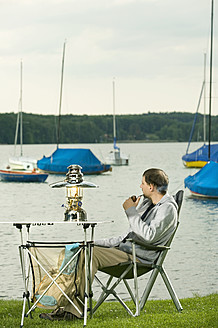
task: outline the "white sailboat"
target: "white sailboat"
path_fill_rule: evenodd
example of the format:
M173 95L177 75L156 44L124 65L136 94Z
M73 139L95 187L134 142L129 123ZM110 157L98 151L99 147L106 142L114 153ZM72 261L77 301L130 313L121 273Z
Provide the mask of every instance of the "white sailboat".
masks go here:
M65 148L59 147L60 141L60 130L61 110L62 102L63 82L64 64L66 40L63 47L62 65L61 74L61 86L60 91L59 112L58 122L57 139L57 147L55 151L51 155L47 157L45 156L41 159L37 161L37 166L39 170L50 173L55 174L66 174L68 171L68 166L74 164L82 166L82 174L100 174L111 170L111 166L101 162L92 152L90 149L82 148Z
M22 112L22 63L21 61L20 88L20 92L19 107L17 119L15 138L14 149L14 157L9 158L8 163L4 169L0 169L0 180L7 182L43 182L47 179L48 175L40 172L37 168L37 160L23 156L23 145ZM16 148L17 144L18 130L20 134L20 156L16 156Z
M128 165L129 163L129 157L121 152L119 147L116 144L116 124L115 105L115 80L113 79L113 120L113 139L114 145L113 143L114 148L113 149L109 154L109 155L106 160L107 163L111 165L117 166Z
M23 66L21 60L20 69L20 97L19 102L17 119L15 136L14 145L14 156L10 157L9 160L9 165L10 169L15 170L25 170L32 171L32 170L37 168L37 160L35 159L23 156L23 127L22 106L22 72ZM20 155L18 156L16 155L17 147L18 131L20 135Z
M14 156L8 159L8 163L4 169L0 169L0 180L7 182L44 182L47 178L49 174L40 173L37 169L37 160L23 156L23 133L22 124L23 126L22 117L22 63L21 61L20 86L20 92L19 107L17 119L14 148ZM20 134L20 156L16 156L16 150L18 134L18 130Z

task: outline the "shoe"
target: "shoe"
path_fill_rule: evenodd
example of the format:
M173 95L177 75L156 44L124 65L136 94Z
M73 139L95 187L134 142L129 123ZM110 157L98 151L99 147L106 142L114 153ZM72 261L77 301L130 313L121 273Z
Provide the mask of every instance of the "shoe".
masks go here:
M64 313L64 319L62 320L71 321L77 319L77 317L71 313L66 311Z
M64 311L64 309L63 308L59 308L49 313L42 313L38 316L42 319L53 321L68 320L66 321L73 320L76 318L72 313Z

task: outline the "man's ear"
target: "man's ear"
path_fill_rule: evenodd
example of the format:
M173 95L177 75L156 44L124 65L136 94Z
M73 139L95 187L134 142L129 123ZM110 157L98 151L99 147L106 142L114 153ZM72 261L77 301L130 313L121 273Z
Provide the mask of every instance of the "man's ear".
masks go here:
M153 192L155 190L155 186L152 184L150 184L149 187L151 192Z

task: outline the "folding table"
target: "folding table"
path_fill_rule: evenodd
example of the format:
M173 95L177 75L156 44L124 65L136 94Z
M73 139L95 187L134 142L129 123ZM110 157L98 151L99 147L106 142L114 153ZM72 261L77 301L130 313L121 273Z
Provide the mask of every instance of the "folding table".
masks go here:
M88 221L81 222L75 221L61 222L24 222L12 223L20 232L21 243L19 246L19 252L21 268L24 285L23 302L23 306L21 322L21 328L24 324L24 318L28 316L29 314L32 319L32 311L35 309L46 292L54 283L60 291L67 299L72 305L72 302L62 289L58 285L56 281L70 263L81 250L84 249L85 261L85 283L84 306L84 326L86 326L87 322L88 299L89 299L90 315L92 315L92 283L91 279L92 265L91 254L92 242L94 238L94 231L97 224L105 223L106 222ZM39 246L40 244L53 246L53 244L58 245L65 245L72 244L72 242L40 242L30 241L30 227L38 226L45 227L43 226L57 225L55 224L73 225L78 228L82 228L84 235L84 240L81 244L76 255L68 261L55 278L52 278L50 275L43 267L31 250L31 246L35 245ZM30 300L30 295L29 286L31 279L31 257L36 262L45 273L51 280L51 282L47 289L34 303L31 307ZM90 237L88 241L88 229L90 229ZM26 312L26 302L28 306L28 310ZM26 229L26 233L23 232L23 228Z

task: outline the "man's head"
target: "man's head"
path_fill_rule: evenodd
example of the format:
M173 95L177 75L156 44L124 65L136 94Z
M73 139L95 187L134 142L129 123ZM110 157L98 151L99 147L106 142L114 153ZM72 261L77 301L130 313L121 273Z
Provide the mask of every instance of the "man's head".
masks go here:
M141 187L142 189L144 188L145 190L151 187L155 187L155 188L160 194L165 195L167 191L169 181L168 177L164 171L160 169L154 168L152 168L147 170L143 173L143 177ZM145 183L145 185L143 187L143 180ZM145 195L144 191L144 189L143 192Z

